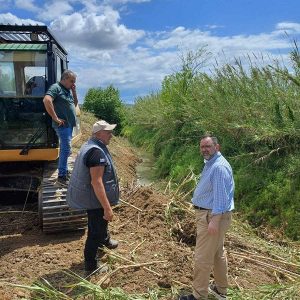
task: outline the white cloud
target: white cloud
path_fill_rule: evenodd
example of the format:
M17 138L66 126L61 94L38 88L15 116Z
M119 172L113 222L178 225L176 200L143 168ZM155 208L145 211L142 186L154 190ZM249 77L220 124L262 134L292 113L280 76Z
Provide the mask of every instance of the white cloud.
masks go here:
M215 29L222 28L225 26L215 25L205 25L206 28L211 29Z
M50 21L56 19L58 16L63 15L67 13L69 13L73 11L73 7L70 5L68 1L55 0L49 3L48 1L45 5L40 11L39 15L37 16L43 20Z
M82 1L78 1L82 4L82 12L87 13L101 14L103 11L104 6L103 5L103 1L100 2L96 0L80 0ZM77 2L77 0L74 0L74 2Z
M6 13L4 14L0 14L0 23L5 24L14 24L23 25L21 24L28 25L44 25L44 23L36 21L37 20L27 19L22 19L10 13Z
M22 9L23 9L34 12L38 11L40 9L34 4L34 0L29 0L23 1L25 0L15 0L15 4L17 8Z
M129 94L147 93L159 89L164 76L171 73L178 64L178 54L167 52L154 56L150 49L140 48L117 50L109 52L110 58L107 60L98 54L96 50L90 52L85 55L70 51L70 68L75 70L78 74L78 88L81 89L80 96L80 100L82 101L87 90L92 87L105 87L112 84L120 90L122 94L131 92ZM133 95L128 100L133 101Z
M104 0L104 3L108 5L119 4L134 3L140 3L149 2L152 0Z
M183 48L181 47L195 49L207 45L210 51L217 52L226 49L236 49L246 51L260 51L282 48L286 48L289 46L288 41L283 39L282 32L276 31L268 34L264 33L256 35L241 35L222 37L213 35L208 31L202 31L198 29L192 30L182 27L178 27L170 32L161 32L158 37L154 36L147 40L148 46L157 49L171 49L176 47Z
M61 40L70 45L77 47L88 49L96 49L100 50L107 49L116 49L127 46L135 42L145 34L142 30L131 30L122 25L118 25L119 16L118 12L107 7L102 15L90 14L85 15L80 13L74 13L70 15L65 15L58 18L52 22L50 26L51 28Z
M300 33L300 23L285 22L281 22L276 25L276 29L284 31L288 33Z

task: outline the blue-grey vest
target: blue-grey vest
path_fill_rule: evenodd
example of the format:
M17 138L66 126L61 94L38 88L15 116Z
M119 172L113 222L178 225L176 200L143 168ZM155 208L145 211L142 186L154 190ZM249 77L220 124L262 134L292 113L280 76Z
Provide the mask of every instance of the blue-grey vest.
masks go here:
M71 208L78 209L94 209L102 207L94 192L91 182L90 169L85 164L85 157L88 151L93 148L99 149L105 157L107 162L105 166L103 177L103 182L107 197L111 205L116 205L119 201L119 188L117 176L113 164L111 156L106 146L101 142L92 138L83 145L78 153L71 176L66 197L68 204Z

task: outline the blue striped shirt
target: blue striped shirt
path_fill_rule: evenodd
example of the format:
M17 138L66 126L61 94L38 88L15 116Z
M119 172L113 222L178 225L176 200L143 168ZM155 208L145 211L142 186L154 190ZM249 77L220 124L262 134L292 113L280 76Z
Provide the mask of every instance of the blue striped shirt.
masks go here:
M232 169L230 165L226 159L222 156L220 152L216 152L211 159L207 161L205 159L205 165L201 175L200 181L198 183L194 192L192 200L193 205L204 208L212 210L212 215L221 214L230 211L234 209L234 181L233 176Z

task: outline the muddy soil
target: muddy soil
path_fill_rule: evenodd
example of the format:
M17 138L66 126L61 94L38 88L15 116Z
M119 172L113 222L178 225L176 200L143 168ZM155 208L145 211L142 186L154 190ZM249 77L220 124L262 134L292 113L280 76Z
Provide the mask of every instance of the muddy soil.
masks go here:
M119 246L110 257L119 256L107 261L108 255L102 258L103 263L109 263L110 268L114 269L123 265L105 284L114 287L120 287L131 293L147 292L151 288L161 287L169 289L173 286L177 287L179 291L188 290L192 283L193 254L195 239L195 224L192 214L184 213L173 219L171 223L166 222L165 213L171 199L156 190L154 186L137 186L135 179L135 167L139 160L126 142L121 139L115 139L110 148L113 154L122 185L122 203L114 209L115 215L114 221L110 225L111 236L119 241ZM0 299L20 299L31 296L27 290L11 287L7 283L30 284L45 279L63 290L66 283L73 281L64 273L71 271L81 276L85 276L83 269L83 249L86 236L86 232L77 232L54 234L43 234L39 227L37 215L37 206L33 203L26 208L27 213L22 214L14 211L21 207L2 207L0 221ZM227 244L229 254L230 276L230 285L242 288L247 288L259 285L278 282L273 272L233 254L240 249L253 249L238 238L236 234L230 232ZM90 276L91 281L95 283L101 282L102 274ZM133 263L137 264L136 268L124 267ZM137 266L146 263L148 266ZM282 282L286 279L281 277Z

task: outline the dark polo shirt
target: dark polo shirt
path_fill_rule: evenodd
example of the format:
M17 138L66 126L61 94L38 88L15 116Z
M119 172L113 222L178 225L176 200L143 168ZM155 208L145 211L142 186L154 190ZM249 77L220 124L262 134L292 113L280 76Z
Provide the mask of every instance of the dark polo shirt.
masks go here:
M54 109L59 119L61 119L65 121L64 126L67 127L75 127L76 125L76 114L74 100L71 91L67 89L60 83L56 83L52 85L51 85L46 94L50 96L54 99L53 100ZM56 122L52 121L52 127L55 128L59 126Z

